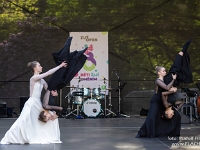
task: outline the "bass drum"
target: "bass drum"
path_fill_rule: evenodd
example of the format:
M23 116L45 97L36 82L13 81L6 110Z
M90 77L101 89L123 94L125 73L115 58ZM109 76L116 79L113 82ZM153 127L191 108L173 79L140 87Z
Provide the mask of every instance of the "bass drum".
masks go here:
M85 101L83 105L83 110L84 114L88 117L95 117L100 113L101 109L101 104L95 99L89 99Z

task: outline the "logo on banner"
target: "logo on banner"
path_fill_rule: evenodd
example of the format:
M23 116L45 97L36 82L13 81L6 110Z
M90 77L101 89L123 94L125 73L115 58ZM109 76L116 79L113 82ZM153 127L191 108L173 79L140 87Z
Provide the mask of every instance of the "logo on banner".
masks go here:
M80 75L81 79L81 81L97 81L97 77L99 76L99 71L98 73L96 69L95 69L97 64L96 59L95 61L94 54L91 52L95 49L93 49L93 45L91 44L88 46L86 43L84 47L88 47L88 48L85 53L88 57L83 67L84 70L88 72L82 72L79 74ZM77 76L78 76L78 74L76 75Z
M106 90L107 85L101 80L109 77L107 76L108 70L107 50L108 52L107 45L108 39L108 34L106 31L105 33L101 32L90 32L92 33L84 32L77 32L73 33L73 32L69 34L74 38L71 48L75 49L79 49L79 48L83 49L87 47L87 50L85 51L85 55L87 55L87 58L83 66L79 72L75 75L76 79L78 79L78 84L82 84L83 87L88 87L95 88L97 87L102 89L100 90ZM71 81L72 86L73 85L77 83L77 80L75 80ZM98 46L101 45L103 46Z
M93 50L93 46L91 43L90 45L86 51L85 53L87 53L85 54L89 56L86 61L86 62L83 67L86 71L91 71L95 69L96 65L96 61L92 52ZM89 65L88 67L88 63L91 63L90 67ZM87 44L84 46L87 47Z
M93 41L93 42L97 41L97 38L91 38L88 36L81 36L81 40L83 40L83 39L87 41Z

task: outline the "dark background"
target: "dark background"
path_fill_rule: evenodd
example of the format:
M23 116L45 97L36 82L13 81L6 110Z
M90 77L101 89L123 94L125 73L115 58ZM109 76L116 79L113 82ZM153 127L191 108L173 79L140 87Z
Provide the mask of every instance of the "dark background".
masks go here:
M55 66L51 53L57 51L62 48L69 35L69 32L92 32L107 31L109 36L109 79L113 88L117 88L118 83L116 75L111 71L116 66L116 71L122 80L127 83L121 94L122 100L122 105L121 109L124 113L131 114L139 114L140 108L149 108L149 101L153 93L154 88L155 72L155 66L162 65L168 70L173 62L177 53L182 49L182 47L187 40L192 39L192 42L188 50L191 62L191 69L193 73L194 82L189 84L187 83L180 85L179 89L182 87L189 87L190 89L198 91L195 85L200 77L200 65L199 61L200 53L199 47L200 23L200 1L196 0L134 0L38 0L0 0L0 83L0 101L6 101L8 107L16 107L16 111L19 112L19 102L20 96L29 96L29 79L32 75L26 66L29 61L37 60L41 63L44 72ZM118 108L118 94L113 89L112 94L112 102L116 111ZM68 94L69 88L62 89L62 107L67 108L65 96ZM59 98L56 103L59 104ZM49 77L44 80L48 81Z

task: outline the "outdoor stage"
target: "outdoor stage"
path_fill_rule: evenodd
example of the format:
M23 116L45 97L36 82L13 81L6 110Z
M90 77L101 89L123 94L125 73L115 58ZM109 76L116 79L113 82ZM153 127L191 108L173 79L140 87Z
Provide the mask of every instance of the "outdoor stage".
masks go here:
M171 139L165 138L155 138L151 139L147 138L134 138L137 132L144 121L146 117L136 116L131 116L131 118L95 118L79 119L75 120L70 118L70 119L59 118L59 122L61 135L62 144L28 145L30 144L22 145L0 145L0 150L54 150L131 150L138 149L136 150L148 149L155 150L157 147L159 150L176 149L200 149L200 121L194 123L186 124L182 124L181 131L181 138L183 139L178 142L183 146L172 146L173 143L177 144L177 142ZM17 118L0 118L0 140L4 135L5 133L10 127Z

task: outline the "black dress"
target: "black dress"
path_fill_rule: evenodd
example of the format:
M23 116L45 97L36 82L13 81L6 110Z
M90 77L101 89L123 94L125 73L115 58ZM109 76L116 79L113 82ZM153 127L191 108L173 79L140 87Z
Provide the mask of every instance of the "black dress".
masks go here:
M156 92L151 99L150 104L150 108L146 119L139 131L137 136L136 136L137 138L142 137L152 138L156 137L165 136L180 136L181 122L181 117L178 111L176 110L174 110L174 115L172 119L170 120L166 120L162 119L162 113L165 109L162 102L162 92L166 91L167 90L161 87L162 85L163 87L164 83L160 83L163 82L158 80L160 79L157 79L156 82ZM169 83L172 85L173 83L174 82Z
M83 50L78 51L76 50L72 52L70 52L70 47L72 39L72 37L69 37L66 42L63 48L57 52L53 53L52 54L52 55L57 66L61 64L64 61L66 61L68 65L67 66L66 68L64 67L61 68L54 73L49 80L48 85L48 89L49 91L54 90L59 90L66 86L74 77L80 70L83 66L87 58L84 54L84 53L87 49L88 48L84 48ZM50 94L49 99L49 103L47 104L50 104L48 107L51 108L51 106L50 105L55 105L55 97Z
M87 58L84 54L84 52L88 49L86 48L82 49L84 50L70 52L70 47L72 39L72 37L69 37L64 46L61 50L52 54L55 62L57 66L59 65L64 61L66 61L68 64L66 68L64 67L61 68L54 73L49 80L48 85L48 90L59 90L66 86L74 77L80 70L83 66Z
M181 83L191 83L193 82L193 78L192 73L190 66L190 58L188 52L187 54L187 50L191 42L191 40L190 40L186 42L183 47L182 52L185 54L182 56L181 57L178 53L177 55L172 66L171 67L168 74L164 77L164 81L167 85L168 84L171 82L172 78L171 73L172 75L172 73L177 75L176 81L174 82L173 86L175 87L179 85Z

